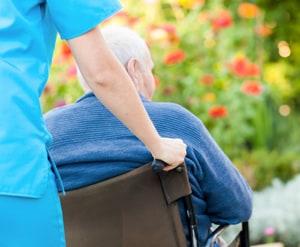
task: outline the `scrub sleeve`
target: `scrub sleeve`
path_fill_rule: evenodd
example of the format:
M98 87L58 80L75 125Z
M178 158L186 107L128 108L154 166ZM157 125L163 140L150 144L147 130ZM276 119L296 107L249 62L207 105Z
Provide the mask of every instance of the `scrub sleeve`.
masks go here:
M62 212L58 194L58 190L55 181L55 176L61 182L55 163L50 161L51 157L49 159L50 167L45 192L37 197L33 197L5 195L0 195L0 247L65 247L64 229ZM101 22L114 14L120 10L121 6L118 0L45 0L45 5L49 13L50 19L45 21L45 25L54 25L62 39L71 39L80 36L95 27Z

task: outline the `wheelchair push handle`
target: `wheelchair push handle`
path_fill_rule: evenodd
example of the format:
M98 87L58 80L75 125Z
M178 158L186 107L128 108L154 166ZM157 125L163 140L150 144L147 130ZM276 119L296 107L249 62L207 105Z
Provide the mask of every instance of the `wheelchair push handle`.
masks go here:
M189 242L190 240L191 247L198 247L198 232L196 219L194 209L192 202L191 194L184 197L183 197L186 213L188 223L189 227L190 237ZM166 171L162 170L168 165L163 161L154 159L151 165L154 172L158 174ZM184 164L177 166L174 170L179 173L182 173L184 170Z
M155 159L153 160L151 165L154 172L157 173L164 172L163 168L164 169L167 166L169 165L163 161L158 159ZM184 167L183 169L183 164L180 165L175 168L175 171L179 172L179 173L183 171Z

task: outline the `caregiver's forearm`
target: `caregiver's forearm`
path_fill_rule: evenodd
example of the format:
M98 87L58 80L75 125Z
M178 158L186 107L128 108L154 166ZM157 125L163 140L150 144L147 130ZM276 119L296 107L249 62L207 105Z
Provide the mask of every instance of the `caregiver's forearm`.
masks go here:
M95 29L80 37L68 41L75 57L81 72L95 94L107 108L117 116L121 121L125 123L130 130L144 143L153 154L160 148L160 137L149 118L148 114L145 110L130 78L125 70L118 61L112 52L108 49L102 36L98 29ZM89 49L83 49L83 47L89 47Z

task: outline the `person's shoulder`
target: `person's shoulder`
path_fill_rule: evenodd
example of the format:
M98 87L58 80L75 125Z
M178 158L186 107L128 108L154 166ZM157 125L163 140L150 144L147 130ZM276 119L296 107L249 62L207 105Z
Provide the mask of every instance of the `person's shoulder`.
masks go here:
M193 114L187 110L187 109L180 105L176 103L170 102L147 102L149 103L144 106L151 111L157 111L168 115L169 116L179 117L177 116L184 117L184 118L191 117Z
M62 126L66 129L68 125L69 127L71 122L74 123L80 121L81 116L82 112L86 112L77 102L75 103L74 103L59 107L57 107L47 112L43 115L44 120L46 125L49 130L53 131L57 128Z
M44 112L43 118L44 116L45 121L49 121L50 120L61 116L69 113L74 108L74 104L68 104L70 105L66 105L54 108L45 113Z
M199 127L202 127L202 123L200 119L187 109L184 107L176 103L168 102L149 102L149 103L145 105L148 112L151 118L155 119L160 118L158 119L166 121L166 124L176 124L182 128L184 129L186 128L191 129L199 129Z
M78 111L86 111L88 107L91 107L91 102L94 101L94 95L91 93L87 93L85 94L76 100L76 102L62 106L54 108L51 110L45 113L44 116L45 120L48 121L52 119L57 119L55 118L67 116L70 117L70 115L77 115L78 113Z

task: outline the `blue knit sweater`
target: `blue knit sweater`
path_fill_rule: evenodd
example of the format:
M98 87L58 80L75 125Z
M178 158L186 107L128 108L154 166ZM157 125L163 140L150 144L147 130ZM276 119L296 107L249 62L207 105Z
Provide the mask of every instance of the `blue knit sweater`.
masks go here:
M50 152L59 169L66 191L96 183L127 172L151 161L152 156L142 143L116 118L104 107L92 93L88 93L74 104L53 110L45 115L46 123L49 130L53 137L53 141L50 147ZM188 168L190 181L193 193L193 201L199 226L199 236L202 243L206 241L211 223L222 224L235 224L246 220L250 217L252 209L252 192L248 185L230 161L214 141L200 120L184 108L176 104L151 102L142 98L144 105L160 135L164 137L181 138L187 145L187 155L185 161ZM181 208L182 220L186 227L186 221Z

